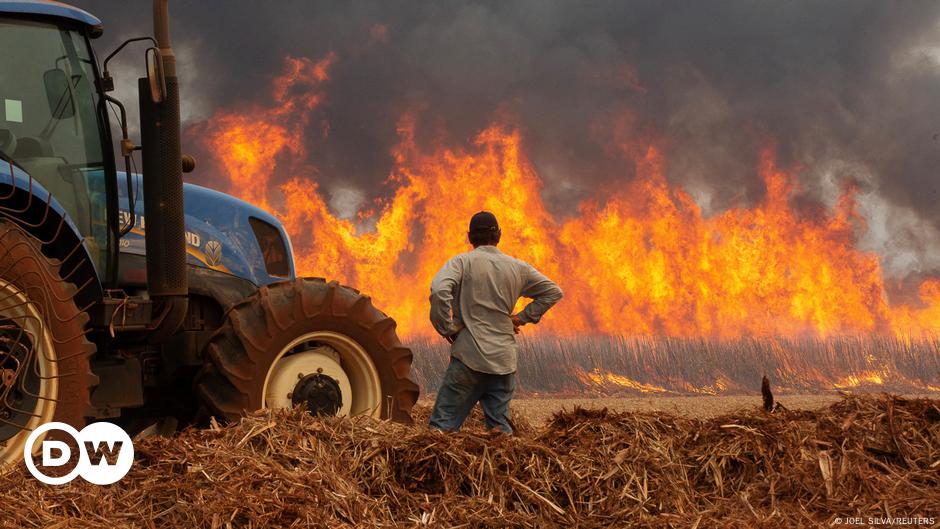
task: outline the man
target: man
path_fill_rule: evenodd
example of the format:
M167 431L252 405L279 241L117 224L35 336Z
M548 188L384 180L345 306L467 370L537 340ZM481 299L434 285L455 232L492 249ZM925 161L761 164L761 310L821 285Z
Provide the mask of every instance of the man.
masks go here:
M502 235L496 217L491 212L481 211L471 218L467 237L475 249L450 259L431 281L430 318L435 330L451 343L451 360L438 394L430 420L430 427L454 432L459 429L477 401L482 405L487 429L497 428L511 435L512 430L508 417L508 407L514 391L517 365L517 347L514 336L523 325L538 323L544 313L562 298L563 294L558 286L530 265L503 253L496 247ZM511 313L521 296L534 299L518 314Z

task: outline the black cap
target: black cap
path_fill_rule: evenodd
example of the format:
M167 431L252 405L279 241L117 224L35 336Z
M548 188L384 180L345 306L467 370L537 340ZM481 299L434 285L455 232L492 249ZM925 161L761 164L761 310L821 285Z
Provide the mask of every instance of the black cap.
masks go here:
M499 230L499 226L496 218L493 213L486 211L480 211L471 218L469 226L469 232L474 233L494 232Z

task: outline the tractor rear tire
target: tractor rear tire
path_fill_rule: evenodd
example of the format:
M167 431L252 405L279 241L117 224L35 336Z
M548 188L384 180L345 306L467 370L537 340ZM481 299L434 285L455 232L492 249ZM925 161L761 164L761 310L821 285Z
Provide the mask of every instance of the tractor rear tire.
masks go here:
M90 369L89 360L96 347L87 340L85 327L90 317L77 307L74 299L78 291L75 285L63 280L58 262L43 255L37 240L12 223L0 221L0 467L15 464L22 459L24 447L29 433L41 424L52 421L66 423L80 430L84 426L90 410L90 388L98 382Z
M315 355L325 347L336 361L321 356L327 364L325 376L336 370L348 372L345 388L351 395L342 395L348 412L408 423L412 423L411 410L418 396L418 387L410 378L413 353L399 342L394 320L373 306L370 299L351 288L319 278L300 278L266 286L228 310L225 322L209 341L204 354L206 363L196 379L196 391L211 414L232 422L247 412L272 406L290 406L290 393L278 394L279 400L273 400L268 386L272 375L286 358L296 359L300 354ZM291 386L301 387L299 379L321 376L310 372L323 373L323 367L298 371L287 380ZM333 379L321 378L337 389L334 395L342 394ZM372 379L375 390L365 388ZM329 408L326 413L336 413L337 409Z

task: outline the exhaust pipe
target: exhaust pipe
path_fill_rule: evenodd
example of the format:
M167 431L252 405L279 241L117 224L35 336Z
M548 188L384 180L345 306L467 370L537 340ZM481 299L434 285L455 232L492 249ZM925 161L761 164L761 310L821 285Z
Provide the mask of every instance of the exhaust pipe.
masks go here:
M148 291L160 316L155 322L149 341L159 343L176 333L185 318L188 302L188 284L186 260L181 144L180 139L181 129L178 80L176 74L176 63L170 43L167 0L153 0L154 32L160 52L166 87L165 98L156 104L150 95L150 84L147 78L139 79L139 91L141 134Z

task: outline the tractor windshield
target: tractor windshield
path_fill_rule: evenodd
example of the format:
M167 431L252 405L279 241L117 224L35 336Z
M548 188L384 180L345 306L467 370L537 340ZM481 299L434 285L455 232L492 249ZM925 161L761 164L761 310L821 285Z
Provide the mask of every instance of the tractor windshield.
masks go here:
M97 93L95 89L95 69L88 42L79 31L48 24L17 19L0 19L0 146L0 150L39 182L62 206L76 224L99 270L103 270L107 240L107 215L102 140L97 118Z

